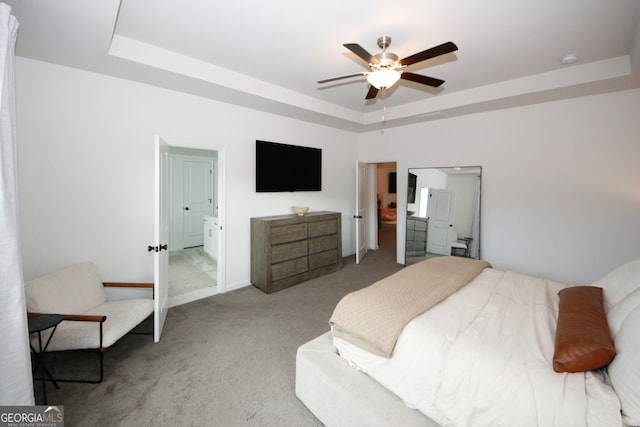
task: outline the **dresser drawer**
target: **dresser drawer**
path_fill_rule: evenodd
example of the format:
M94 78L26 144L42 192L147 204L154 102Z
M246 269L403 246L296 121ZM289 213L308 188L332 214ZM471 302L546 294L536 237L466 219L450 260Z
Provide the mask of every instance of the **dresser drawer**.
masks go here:
M324 236L311 239L308 240L308 250L309 254L312 254L329 250L337 248L338 240L337 235L333 234L333 235Z
M290 214L256 218L251 218L251 283L266 293L271 293L338 270L342 267L341 213L319 211L300 216Z
M327 235L332 234L336 234L338 230L338 224L337 220L327 220L323 221L319 221L308 223L308 237L314 237Z
M309 264L309 270L314 270L323 267L335 264L338 262L338 254L337 250L332 250L328 251L309 255L308 259Z
M300 240L294 242L277 245L272 247L272 264L276 264L290 259L299 258L308 255L308 244L306 240Z
M283 243L306 239L307 237L307 224L294 224L296 225L281 226L272 228L271 244L275 245Z
M290 276L293 276L308 271L308 257L303 257L295 259L272 265L271 267L272 275L271 279L274 281L280 280Z

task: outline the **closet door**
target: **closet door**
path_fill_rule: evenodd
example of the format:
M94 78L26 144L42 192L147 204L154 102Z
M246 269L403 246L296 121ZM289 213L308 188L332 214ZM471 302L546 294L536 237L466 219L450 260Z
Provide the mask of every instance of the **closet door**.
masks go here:
M451 250L452 224L454 213L454 198L452 192L446 190L430 189L427 209L428 217L427 250L430 253L445 255L451 255Z
M183 183L184 187L183 194L183 220L184 218L183 245L186 248L204 245L203 225L204 223L204 215L212 215L212 190L213 172L212 161L202 160L185 160L183 164L183 170L184 176Z

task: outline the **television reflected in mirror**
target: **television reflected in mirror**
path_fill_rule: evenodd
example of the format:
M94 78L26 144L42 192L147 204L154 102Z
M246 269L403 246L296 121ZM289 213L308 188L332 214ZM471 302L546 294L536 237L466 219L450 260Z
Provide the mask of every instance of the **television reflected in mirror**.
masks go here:
M409 171L408 176L408 183L407 202L410 203L415 203L416 186L417 180L417 176Z
M433 257L450 255L480 259L480 224L481 166L465 166L467 167L413 168L408 169L406 234L405 249L405 264L409 265Z

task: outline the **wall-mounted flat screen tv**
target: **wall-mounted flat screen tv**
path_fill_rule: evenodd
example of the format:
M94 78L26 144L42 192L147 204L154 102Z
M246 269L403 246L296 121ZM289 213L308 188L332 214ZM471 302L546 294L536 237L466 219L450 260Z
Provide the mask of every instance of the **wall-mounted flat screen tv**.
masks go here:
M414 174L409 172L408 175L408 187L407 202L410 203L415 203L416 188L417 182L417 175Z
M388 193L393 194L397 193L396 192L396 187L397 179L396 172L389 172L388 179Z
M256 192L318 191L322 189L322 149L256 140Z

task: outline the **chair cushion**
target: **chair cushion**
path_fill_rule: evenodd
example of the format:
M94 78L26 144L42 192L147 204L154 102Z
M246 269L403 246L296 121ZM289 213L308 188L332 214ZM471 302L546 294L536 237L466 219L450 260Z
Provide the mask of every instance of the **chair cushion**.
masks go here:
M28 312L45 313L72 314L80 314L105 302L106 296L102 282L94 264L90 262L84 262L32 280L25 283L26 304Z
M90 310L77 314L106 315L107 319L103 324L103 341L102 346L106 348L112 345L150 315L153 311L153 299L129 299L123 300L108 301ZM59 324L46 351L57 351L77 349L95 349L100 347L99 340L99 323L95 322L69 321L64 321ZM42 331L43 343L49 338L50 330ZM37 334L33 334L31 342L36 344L34 348L37 348Z

